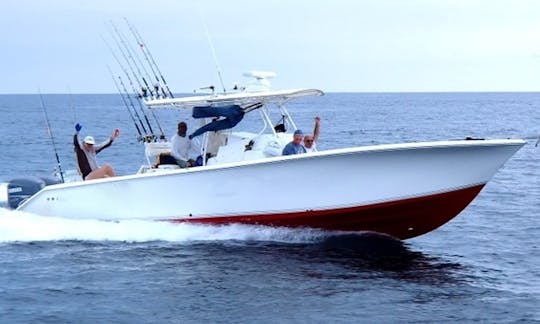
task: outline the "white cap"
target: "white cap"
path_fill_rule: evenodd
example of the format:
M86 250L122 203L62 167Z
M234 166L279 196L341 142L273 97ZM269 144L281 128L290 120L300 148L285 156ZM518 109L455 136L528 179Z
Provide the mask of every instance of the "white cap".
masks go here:
M91 144L94 145L95 143L95 141L93 137L91 136L86 136L83 141L83 142L87 144Z

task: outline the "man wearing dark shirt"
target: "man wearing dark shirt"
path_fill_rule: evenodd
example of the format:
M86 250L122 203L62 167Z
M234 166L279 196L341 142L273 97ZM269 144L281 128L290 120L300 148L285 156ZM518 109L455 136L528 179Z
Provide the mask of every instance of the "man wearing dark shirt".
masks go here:
M74 148L77 158L78 167L84 180L88 180L115 176L115 173L112 167L108 163L99 168L96 159L96 155L104 149L110 146L115 139L120 135L120 131L116 128L109 140L99 145L95 145L95 141L93 137L89 136L84 137L83 143L79 142L78 135L82 127L79 123L76 126L76 132L73 139Z

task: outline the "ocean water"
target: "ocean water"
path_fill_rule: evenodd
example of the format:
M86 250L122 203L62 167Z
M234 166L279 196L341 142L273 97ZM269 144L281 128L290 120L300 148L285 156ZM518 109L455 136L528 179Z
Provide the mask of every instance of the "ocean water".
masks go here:
M531 323L540 321L540 149L534 145L540 132L540 93L449 93L379 94L333 93L320 98L303 99L290 104L289 108L298 125L306 132L312 128L314 115L323 118L319 150L370 144L449 139L527 137L532 139L495 176L468 208L452 221L431 233L405 242L371 234L340 234L315 230L236 225L206 226L135 221L110 222L51 218L0 209L0 323L30 322L183 323L345 323L448 322ZM76 167L70 142L74 123L81 122L84 135L94 135L98 141L106 139L115 127L122 130L121 138L99 156L99 162L110 162L120 175L132 173L143 163L142 145L137 143L135 129L125 107L117 95L43 95L59 157L65 170ZM1 95L0 181L23 175L50 174L56 164L38 95ZM156 111L164 131L171 136L179 119L188 119L187 111ZM261 125L255 113L239 125L246 130L258 130ZM301 188L313 191L313 196L324 195L324 188ZM191 129L197 125L188 120Z

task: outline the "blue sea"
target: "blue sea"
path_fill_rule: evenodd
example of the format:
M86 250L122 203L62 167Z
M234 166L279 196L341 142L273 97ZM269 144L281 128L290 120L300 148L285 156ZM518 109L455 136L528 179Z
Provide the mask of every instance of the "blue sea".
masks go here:
M500 170L467 209L449 223L426 235L405 241L399 241L372 234L340 234L310 229L291 229L241 225L209 226L132 221L110 222L45 217L0 209L0 323L11 323L404 323L435 322L540 323L540 148L534 145L540 132L540 93L331 93L319 98L308 98L289 103L289 110L304 133L312 130L314 117L320 115L322 131L318 149L325 149L384 143L474 138L529 138L529 142ZM97 141L105 140L116 127L122 130L121 137L98 157L100 163L111 163L119 175L134 173L144 161L143 150L128 112L118 95L42 95L55 144L63 169L75 169L75 162L71 143L75 123L82 123L84 135L93 135ZM56 165L54 150L48 131L39 95L0 95L0 181L24 175L50 175ZM179 120L187 120L191 131L197 127L187 111L156 110L163 132L171 137ZM238 127L257 132L262 126L258 113L252 113ZM326 194L327 188L302 188L298 190L311 191L314 200Z

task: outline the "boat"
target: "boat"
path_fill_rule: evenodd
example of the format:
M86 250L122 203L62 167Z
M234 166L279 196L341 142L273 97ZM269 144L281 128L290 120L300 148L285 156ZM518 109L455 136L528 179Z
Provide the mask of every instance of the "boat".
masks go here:
M244 75L255 80L245 86L236 86L226 91L218 68L218 75L224 92L216 92L214 86L202 88L211 92L178 98L173 95L147 47L137 30L126 20L144 60L139 59L113 24L116 33L113 37L125 62L121 62L110 45L104 40L133 88L130 95L121 79L111 75L136 127L147 161L133 174L86 181L82 181L77 172L69 174L59 170L61 182L45 178L16 179L0 184L0 205L21 211L45 216L112 221L132 219L209 224L241 223L270 226L301 227L335 231L373 231L404 239L415 237L432 231L455 217L475 198L494 175L526 142L521 139L471 139L374 145L328 150L295 155L283 156L282 151L298 128L287 107L291 101L324 95L323 91L316 89L298 89L272 90L270 80L277 74L265 71L250 71ZM139 112L149 124L145 110L153 117L158 109L188 110L201 126L192 134L200 143L201 166L180 169L176 164L156 165L157 158L171 151L171 145L163 136L141 132L145 127ZM241 132L239 128L247 114L258 114L261 125L259 132ZM150 86L147 81L156 79L157 83ZM138 110L132 98L140 105Z
M337 231L372 231L387 234L400 239L412 238L432 231L458 215L478 194L502 165L526 143L520 139L472 139L376 145L327 150L311 153L283 156L280 151L292 138L292 132L297 128L287 108L288 102L302 98L324 95L321 90L311 89L271 90L265 89L256 91L240 90L236 92L144 100L145 105L150 109L186 109L194 111L208 107L222 107L226 108L258 106L245 114L260 114L262 129L259 133L236 132L235 127L205 132L202 137L201 155L207 157L202 166L180 169L173 165L153 166L156 156L170 149L170 142L149 141L144 144L147 161L135 174L87 181L77 181L48 185L23 200L15 209L46 216L113 221L132 219L209 224L241 223L271 226L300 227ZM213 137L220 137L221 144L214 153L206 151ZM9 200L5 193L19 193L15 185L4 184L4 202ZM271 110L282 116L280 124L272 125ZM203 127L216 122L209 118L201 118ZM304 174L317 175L305 178Z

